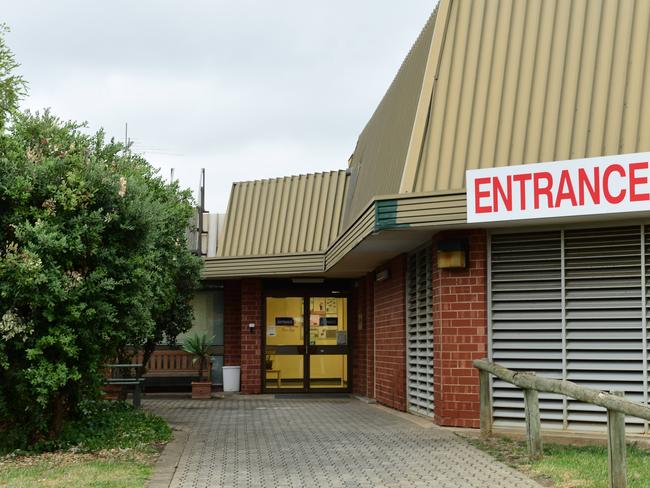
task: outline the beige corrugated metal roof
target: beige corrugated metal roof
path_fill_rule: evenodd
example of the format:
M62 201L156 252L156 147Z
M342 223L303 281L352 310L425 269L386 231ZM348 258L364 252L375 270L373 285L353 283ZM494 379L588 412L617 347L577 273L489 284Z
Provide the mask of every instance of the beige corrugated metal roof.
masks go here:
M400 227L463 225L465 170L470 169L636 152L650 151L650 0L441 0L374 114L360 136L350 163L351 175L342 218L346 179L344 172L331 173L329 187L321 174L237 184L233 188L226 230L219 256L285 255L292 253L326 252L325 271L372 234L393 226ZM433 200L400 201L407 195L434 194ZM394 209L384 196L399 193ZM368 205L374 199L385 203ZM310 261L310 271L319 267Z
M317 252L325 250L338 234L347 182L346 170L335 171L264 180L234 183L232 188L223 237L216 256L261 256Z
M644 0L441 0L436 28L442 34L433 41L424 84L429 87L429 96L417 117L425 122L419 135L416 125L411 140L416 147L406 165L401 187L401 192L463 189L466 169L580 158L650 150L650 1Z
M385 95L361 134L350 162L350 168L352 173L344 216L344 227L348 226L367 205L375 195L393 194L398 192L403 170L423 77L427 61L436 13L434 11L406 58Z

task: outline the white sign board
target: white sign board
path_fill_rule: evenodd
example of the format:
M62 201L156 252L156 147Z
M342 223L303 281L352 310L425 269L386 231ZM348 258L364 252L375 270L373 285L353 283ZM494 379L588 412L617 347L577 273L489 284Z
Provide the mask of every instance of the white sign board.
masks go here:
M650 153L636 153L547 163L538 163L504 167L468 170L466 174L467 190L467 222L475 223L630 212L650 211Z

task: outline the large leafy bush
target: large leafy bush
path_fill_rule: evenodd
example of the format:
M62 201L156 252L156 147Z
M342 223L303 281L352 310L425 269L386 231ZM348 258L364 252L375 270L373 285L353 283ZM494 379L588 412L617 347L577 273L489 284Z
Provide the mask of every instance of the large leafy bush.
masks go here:
M164 333L178 333L190 327L192 314L190 300L199 278L200 260L187 250L185 232L192 211L191 194L163 181L143 158L128 151L120 144L106 140L102 131L89 136L82 125L64 122L47 112L17 114L15 98L1 99L11 92L18 97L23 86L19 78L12 77L14 90L2 88L15 64L0 37L0 120L7 121L0 126L0 436L10 425L34 440L58 435L65 419L76 413L81 398L94 395L101 379L103 363L115 357L129 345L141 346ZM9 58L7 73L2 70L3 58Z

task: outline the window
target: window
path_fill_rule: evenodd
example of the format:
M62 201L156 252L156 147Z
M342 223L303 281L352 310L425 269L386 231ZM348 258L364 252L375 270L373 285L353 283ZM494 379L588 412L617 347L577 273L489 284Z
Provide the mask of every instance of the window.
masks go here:
M189 335L206 333L209 337L213 337L212 345L224 345L224 300L222 288L215 290L206 290L198 292L193 299L194 319L192 328L187 332L178 336L177 343L182 345L183 339Z

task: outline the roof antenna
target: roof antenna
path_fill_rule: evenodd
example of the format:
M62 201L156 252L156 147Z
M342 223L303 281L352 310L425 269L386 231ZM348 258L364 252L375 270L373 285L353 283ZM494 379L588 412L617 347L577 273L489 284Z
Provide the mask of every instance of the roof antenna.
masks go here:
M205 212L205 168L201 168L200 179L199 183L198 196L198 205L197 209L198 217L198 241L197 246L199 255L204 255L203 244L203 237L204 231L203 220L203 216ZM206 253L207 255L207 248Z
M199 185L199 196L198 194L199 199L200 211L201 213L205 212L205 168L201 168L200 180Z

